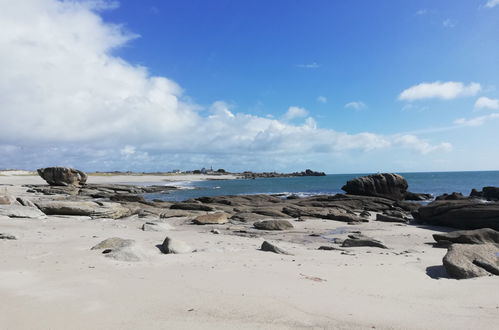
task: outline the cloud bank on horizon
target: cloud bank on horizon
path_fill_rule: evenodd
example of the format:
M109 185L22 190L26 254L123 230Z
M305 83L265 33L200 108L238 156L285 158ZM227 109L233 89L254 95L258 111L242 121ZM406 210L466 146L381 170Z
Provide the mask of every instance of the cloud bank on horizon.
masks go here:
M413 134L382 134L370 132L348 133L322 127L311 111L299 106L291 106L278 120L236 111L232 105L222 100L214 100L210 106L203 106L191 101L180 86L174 81L165 77L155 76L146 67L133 64L115 55L114 51L132 42L137 36L124 30L122 26L104 22L98 11L116 8L117 2L101 1L74 1L38 0L14 1L0 0L0 23L0 115L0 168L26 168L59 164L75 166L90 170L121 169L165 170L181 167L186 168L214 164L227 164L233 169L292 169L296 166L307 166L307 159L317 158L313 165L366 153L374 155L378 152L395 153L400 151L419 154L444 153L452 150L452 145L445 141L430 141ZM428 98L450 99L476 95L483 89L479 83L438 82L420 83L401 92L399 100L412 101ZM497 109L497 100L481 98L476 102L475 108ZM480 119L459 119L455 125L480 125ZM360 101L354 101L344 106L357 110L365 109L366 105ZM319 65L314 62L299 67L318 69ZM326 103L326 97L318 97L319 102Z

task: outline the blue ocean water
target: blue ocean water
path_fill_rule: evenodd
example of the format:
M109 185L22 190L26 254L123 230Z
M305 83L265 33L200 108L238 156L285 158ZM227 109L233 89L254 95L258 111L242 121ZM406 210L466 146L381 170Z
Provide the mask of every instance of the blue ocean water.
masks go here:
M334 174L321 177L262 178L255 179L215 180L192 182L187 182L181 185L184 188L164 194L146 194L146 198L173 201L178 201L205 196L214 196L248 194L290 194L309 195L342 193L341 187L349 180L366 174ZM474 172L436 172L414 173L398 173L407 179L410 191L421 193L430 193L436 196L444 193L459 192L468 195L473 187L479 189L485 186L499 186L499 171L478 171Z

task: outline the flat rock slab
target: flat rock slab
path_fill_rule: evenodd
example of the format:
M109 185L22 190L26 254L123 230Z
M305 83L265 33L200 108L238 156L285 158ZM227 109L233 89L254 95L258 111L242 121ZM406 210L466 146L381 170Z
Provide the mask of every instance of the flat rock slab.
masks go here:
M488 244L452 244L449 248L447 253L443 259L443 264L450 277L458 279L464 279L484 276L499 275L499 244L486 243Z
M370 237L364 235L358 234L352 234L347 236L349 237L343 241L342 246L343 247L376 247L386 249L388 248L380 241Z
M407 223L408 221L408 220L403 218L389 215L381 214L377 214L376 217L376 221L386 222L401 223Z
M111 218L116 219L132 215L134 212L129 208L125 207L118 203L105 202L79 201L37 201L36 204L41 211L47 215L68 215L89 216L93 218Z
M289 221L285 220L268 220L264 221L256 222L253 224L256 229L263 230L279 230L277 231L288 230L294 228L294 227Z
M454 200L450 201L435 201L425 206L420 207L418 211L413 213L416 220L420 223L440 226L444 226L461 229L471 229L490 228L495 230L499 230L499 202L483 203L476 200Z
M292 255L292 254L286 251L267 241L264 241L262 244L260 249L263 251L272 252L278 254L288 255Z
M433 234L433 238L434 238L436 242L447 242L451 243L472 244L495 243L499 243L499 231L494 230L489 228L483 228L483 229L456 231L447 233Z
M135 241L131 239L125 239L117 237L113 237L105 240L92 247L91 250L105 249L109 249L113 250L131 246L135 243Z
M200 225L215 224L224 224L228 222L228 214L223 212L218 212L216 213L212 213L204 215L201 215L197 217L193 220L193 223Z
M168 237L167 236L161 245L161 251L166 254L182 254L189 253L193 252L193 249L186 243L180 240L174 238Z
M0 215L6 216L12 218L34 218L38 219L42 218L46 218L46 215L36 207L30 207L15 205L0 205Z
M177 203L170 206L170 209L188 210L205 211L214 211L214 208L210 206L196 203Z
M17 240L17 237L13 235L5 233L0 233L0 240Z

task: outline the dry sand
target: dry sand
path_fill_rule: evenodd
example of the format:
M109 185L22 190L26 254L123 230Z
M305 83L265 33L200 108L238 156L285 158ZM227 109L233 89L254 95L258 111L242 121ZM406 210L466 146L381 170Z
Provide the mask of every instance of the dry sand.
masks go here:
M0 231L16 235L18 240L0 240L0 329L300 329L495 329L499 323L499 283L497 277L456 280L445 278L436 279L442 272L442 258L447 250L431 247L431 234L438 229L374 222L353 226L330 220L311 220L293 223L296 228L287 234L260 233L258 237L243 237L230 234L235 225L201 226L190 225L185 217L165 220L175 228L164 232L145 232L139 229L145 220L135 217L119 220L92 220L82 217L49 217L45 219L13 219L0 216ZM317 250L319 245L328 245L328 241L307 240L299 237L304 230L322 233L339 228L361 231L384 242L391 249L365 248L349 248L353 255ZM144 259L139 262L125 262L113 260L90 248L110 236L137 240L136 252ZM199 251L190 254L163 255L157 247L167 235L184 241ZM1 186L16 195L22 194L21 183L44 183L40 178L25 176L0 177L0 184L14 184L10 186ZM265 238L295 255L279 255L257 250ZM90 177L90 182L133 182L115 177ZM160 182L166 177L160 176L139 181ZM222 233L218 235L210 233L211 228L219 228Z

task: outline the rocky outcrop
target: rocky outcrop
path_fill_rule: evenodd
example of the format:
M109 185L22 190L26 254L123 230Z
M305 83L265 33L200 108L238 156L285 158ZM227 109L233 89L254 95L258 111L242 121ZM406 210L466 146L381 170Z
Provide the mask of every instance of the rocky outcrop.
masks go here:
M413 213L414 218L418 223L425 224L450 227L460 229L471 229L490 228L495 230L499 230L499 203L483 203L477 200L468 200L435 201L425 206L420 207L418 211Z
M286 251L267 241L264 241L261 246L260 250L270 252L277 253L275 254L291 255L290 253Z
M35 207L30 207L15 205L0 205L0 215L6 216L12 218L36 218L34 219L46 218L46 215L37 208Z
M432 234L435 241L441 245L449 245L453 243L468 244L474 244L495 243L499 244L499 231L494 230L489 228L482 228L484 229L469 230L455 231L446 233Z
M376 217L376 221L386 222L401 223L408 223L408 220L402 217L394 216L383 214L377 214Z
M81 185L85 183L87 179L87 175L83 172L79 170L71 168L61 167L50 167L46 168L41 168L37 170L38 174L51 186L66 186L71 185L76 186Z
M472 189L471 194L470 192L470 197L478 198L482 198L491 201L498 201L499 199L499 187L488 186L482 188L482 191L477 191L476 189Z
M278 231L287 230L294 228L292 224L288 221L286 220L268 220L264 221L256 222L253 224L256 229L263 230L274 230Z
M387 248L382 242L371 237L366 236L361 234L350 234L347 239L343 240L342 247L376 247L385 249Z
M228 222L228 214L227 214L223 212L215 212L217 213L212 213L196 217L193 221L193 223L200 225L215 224L223 224Z
M449 248L447 253L443 259L443 264L449 276L458 279L464 279L484 276L499 275L499 245L490 243L486 244L452 244Z
M38 201L34 204L46 215L65 215L88 216L94 218L111 218L116 219L125 217L137 213L138 209L133 209L123 206L118 203L103 202L83 201Z
M416 193L408 191L407 191L405 195L405 200L412 201L423 201L430 200L434 197L430 194L426 193Z
M201 204L199 203L178 203L171 205L171 209L189 210L202 211L214 211L214 208L210 206Z
M465 196L461 193L458 192L454 192L450 194L445 193L436 197L435 200L464 200L469 198Z
M380 174L375 174L356 178L347 182L341 189L345 191L349 194L356 195L371 196L387 198L393 200L402 200L405 198L408 186L407 181L401 176L397 174L387 173Z

